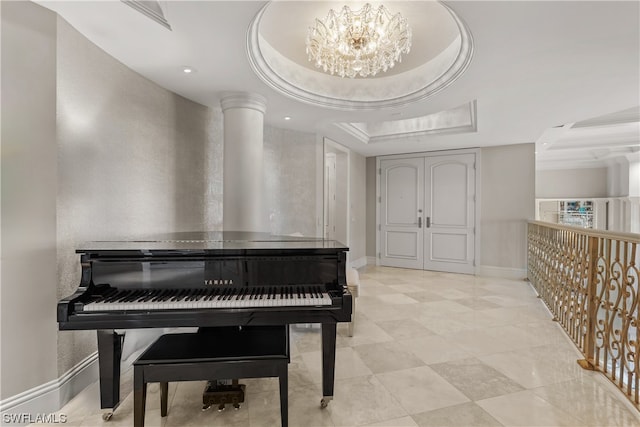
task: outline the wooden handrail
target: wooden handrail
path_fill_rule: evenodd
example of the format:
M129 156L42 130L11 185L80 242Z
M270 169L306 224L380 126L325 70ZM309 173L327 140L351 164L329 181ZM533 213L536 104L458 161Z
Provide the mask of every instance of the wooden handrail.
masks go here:
M573 231L592 237L604 238L629 241L635 243L640 243L640 234L636 233L620 232L599 230L582 228L583 227L564 225L540 221L530 220L529 219L528 224L534 224L554 229Z

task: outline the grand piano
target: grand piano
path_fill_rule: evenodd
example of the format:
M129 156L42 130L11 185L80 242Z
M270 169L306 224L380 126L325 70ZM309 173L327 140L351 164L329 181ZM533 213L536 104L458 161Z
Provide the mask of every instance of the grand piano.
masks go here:
M123 336L118 330L144 328L204 327L260 325L284 325L300 323L321 323L322 346L323 397L320 404L324 408L333 397L337 322L351 322L352 297L347 288L345 268L347 247L336 241L313 238L276 236L265 233L231 232L188 233L184 232L127 241L99 241L86 243L75 251L80 254L81 278L76 293L58 302L57 315L60 330L97 330L101 405L107 419L120 402L120 370Z

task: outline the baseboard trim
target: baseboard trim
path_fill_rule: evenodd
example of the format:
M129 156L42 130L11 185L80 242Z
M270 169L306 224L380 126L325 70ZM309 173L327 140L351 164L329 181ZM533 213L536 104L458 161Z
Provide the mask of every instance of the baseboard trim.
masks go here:
M94 352L76 365L62 376L46 383L25 391L16 395L0 401L0 413L27 414L50 414L57 411L81 391L88 386L98 380L98 353Z
M475 275L478 276L493 277L509 279L518 280L522 280L526 279L527 275L526 269L521 269L500 267L494 266L480 265L475 267Z
M362 257L358 259L351 262L350 263L350 267L353 268L360 268L367 265L368 258L366 257Z
M377 258L374 256L367 256L367 265L377 265Z

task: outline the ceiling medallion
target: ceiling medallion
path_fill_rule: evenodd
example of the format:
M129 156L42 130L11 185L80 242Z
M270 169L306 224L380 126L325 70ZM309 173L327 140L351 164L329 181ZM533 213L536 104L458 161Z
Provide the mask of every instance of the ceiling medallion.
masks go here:
M355 12L345 5L338 14L331 8L324 20L315 19L315 25L309 28L306 43L306 51L308 58L315 66L332 75L336 74L342 77L361 77L374 76L380 72L385 72L402 59L402 54L411 51L411 31L406 19L399 13L393 15L381 4L376 10L368 3Z

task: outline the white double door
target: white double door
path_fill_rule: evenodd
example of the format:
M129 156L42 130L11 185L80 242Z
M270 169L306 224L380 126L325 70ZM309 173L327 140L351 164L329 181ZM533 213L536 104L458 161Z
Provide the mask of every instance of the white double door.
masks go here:
M475 153L439 155L404 158L382 159L380 165L380 265L471 274L474 270L475 244Z

